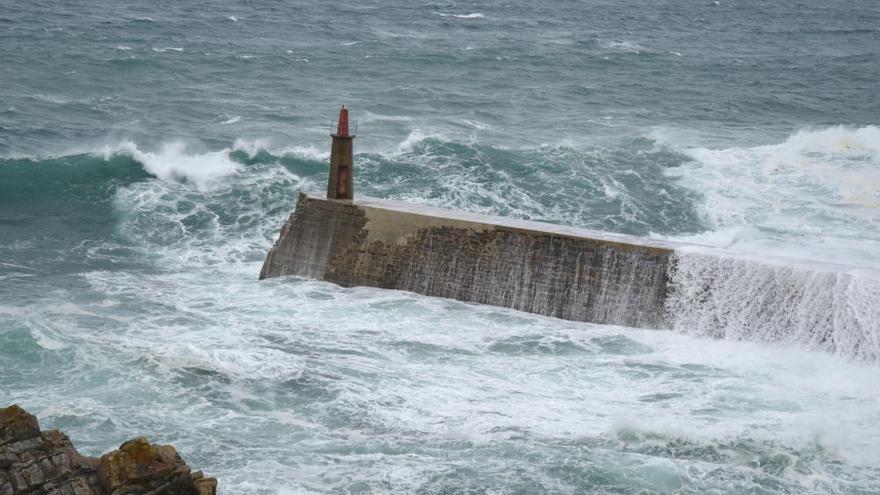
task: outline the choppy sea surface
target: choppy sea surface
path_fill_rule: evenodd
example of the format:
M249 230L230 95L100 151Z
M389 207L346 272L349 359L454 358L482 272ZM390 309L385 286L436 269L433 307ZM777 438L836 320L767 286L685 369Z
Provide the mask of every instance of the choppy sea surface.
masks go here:
M489 2L122 2L0 0L0 405L18 403L36 414L44 427L63 428L85 454L99 454L138 434L176 446L191 465L219 478L222 494L353 493L880 494L880 126L880 4L873 0L765 2L753 0ZM711 309L697 314L684 304L676 330L640 330L562 321L508 310L368 288L345 288L297 277L256 281L263 258L302 191L320 194L326 181L330 123L342 103L359 122L355 188L359 194L727 248L745 254L714 292ZM759 261L771 257L796 258L826 268L768 271ZM833 307L832 317L803 330L813 307ZM695 256L687 266L695 285L701 273L717 271ZM827 344L848 332L860 333L855 349ZM774 302L756 309L743 302L756 299Z

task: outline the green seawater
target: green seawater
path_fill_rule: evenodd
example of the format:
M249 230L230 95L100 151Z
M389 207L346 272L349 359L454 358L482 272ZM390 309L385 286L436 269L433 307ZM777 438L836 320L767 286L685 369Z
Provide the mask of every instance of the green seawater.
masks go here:
M83 453L98 455L139 434L176 446L191 466L219 478L222 494L350 493L871 494L880 492L880 388L876 380L880 343L880 121L880 7L876 2L626 1L357 3L98 3L90 0L22 3L0 0L0 405L18 403L38 416L44 428L63 428ZM295 277L257 282L260 265L302 191L321 195L327 176L330 122L344 103L356 121L356 194L726 248L744 253L734 270L718 270L716 296L674 330L642 330L569 322L495 308L370 288L345 288ZM773 256L817 264L815 271L769 271L760 262ZM692 256L680 285L697 289L713 267ZM864 344L851 352L828 352L829 342L853 337ZM834 321L809 321L811 306L834 306ZM771 312L747 303L761 298L780 302ZM829 262L837 285L826 285Z

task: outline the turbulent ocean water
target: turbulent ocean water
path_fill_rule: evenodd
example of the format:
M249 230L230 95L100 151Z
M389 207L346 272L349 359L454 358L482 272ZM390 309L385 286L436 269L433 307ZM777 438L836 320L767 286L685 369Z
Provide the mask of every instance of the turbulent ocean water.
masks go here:
M99 454L138 434L177 446L189 464L217 477L222 494L351 493L880 494L880 85L880 6L875 0L763 2L758 0L404 2L30 2L0 1L0 405L18 403L36 414L44 427L64 428L83 453ZM726 248L739 252L736 263L716 266L696 248L679 262L674 330L642 330L577 323L394 291L348 288L293 277L257 282L261 262L302 191L320 194L326 185L330 124L341 103L359 120L355 187L358 194Z

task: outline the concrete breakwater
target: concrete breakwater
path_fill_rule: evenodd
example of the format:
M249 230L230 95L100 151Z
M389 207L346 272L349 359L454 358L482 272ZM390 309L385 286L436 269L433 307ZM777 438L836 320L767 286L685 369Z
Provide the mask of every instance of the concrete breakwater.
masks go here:
M329 281L344 286L373 286L504 307L570 320L679 331L728 339L798 343L809 347L868 360L880 358L880 310L872 301L880 300L880 282L875 276L864 276L846 267L784 260L760 259L721 250L550 224L460 212L393 201L364 198L348 201L320 199L301 194L298 205L263 264L260 279L292 275Z
M667 326L664 312L671 248L663 243L636 242L635 238L585 231L581 229L485 216L395 202L361 198L354 202L327 200L301 195L298 206L268 255L260 278L295 275L329 281L345 286L373 286L506 307L565 319L651 328Z
M345 286L373 286L506 307L565 319L641 327L665 326L663 310L671 249L662 245L638 244L623 236L585 235L578 229L483 216L402 203L362 198L355 202L324 200L301 195L298 207L268 255L260 278L291 274L330 281Z

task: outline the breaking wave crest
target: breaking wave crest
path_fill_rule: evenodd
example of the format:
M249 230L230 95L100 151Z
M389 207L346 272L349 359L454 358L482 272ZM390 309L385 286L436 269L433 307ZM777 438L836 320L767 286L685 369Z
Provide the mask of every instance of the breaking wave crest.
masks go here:
M438 13L436 14L442 17L451 17L461 19L480 19L485 18L485 15L481 13L458 14L448 13Z
M647 140L629 143L620 149L600 146L545 145L531 148L507 149L474 142L462 143L445 140L440 135L428 132L414 132L388 153L365 153L358 156L359 189L364 195L430 204L436 206L541 221L574 225L644 236L658 231L671 235L700 232L703 228L693 206L698 197L667 176L666 170L685 161L685 156L665 150L655 150Z
M778 144L713 149L685 146L658 133L652 135L658 142L689 157L687 164L668 171L682 186L699 193L702 197L698 204L701 219L708 228L705 232L679 239L705 244L735 248L760 253L807 258L834 263L880 267L877 255L880 250L880 128L875 126L855 127L838 126L797 132Z
M181 142L172 142L165 144L156 152L141 151L134 142L126 141L114 147L106 147L102 152L105 159L121 154L128 155L143 165L144 169L149 173L165 181L183 182L192 183L198 190L205 190L217 188L223 179L240 171L242 166L230 158L228 149L214 152L198 153L189 152L185 143Z
M598 147L550 146L522 149L505 149L477 143L457 143L432 132L414 132L386 151L360 153L357 157L357 191L362 195L427 203L437 206L589 227L644 236L656 231L671 235L698 232L702 229L692 204L698 197L679 187L665 172L687 158L669 151L655 151L647 140L622 149ZM162 211L169 208L168 197L178 198L196 210L209 204L226 207L215 199L229 194L233 210L238 206L234 195L255 196L250 201L259 202L259 191L252 190L255 183L282 189L293 199L299 189L320 195L326 178L328 151L311 144L276 143L265 139L238 139L229 147L209 151L199 144L171 141L151 149L129 140L98 147L95 151L45 159L0 160L0 176L10 176L0 186L20 190L23 182L11 179L13 175L33 178L34 189L57 182L53 178L75 176L97 196L121 199L118 208L130 203L137 210L151 207L144 202L148 196L156 198L152 206ZM153 196L145 195L144 190L154 190ZM122 218L131 218L123 209ZM75 189L64 194L78 194Z

